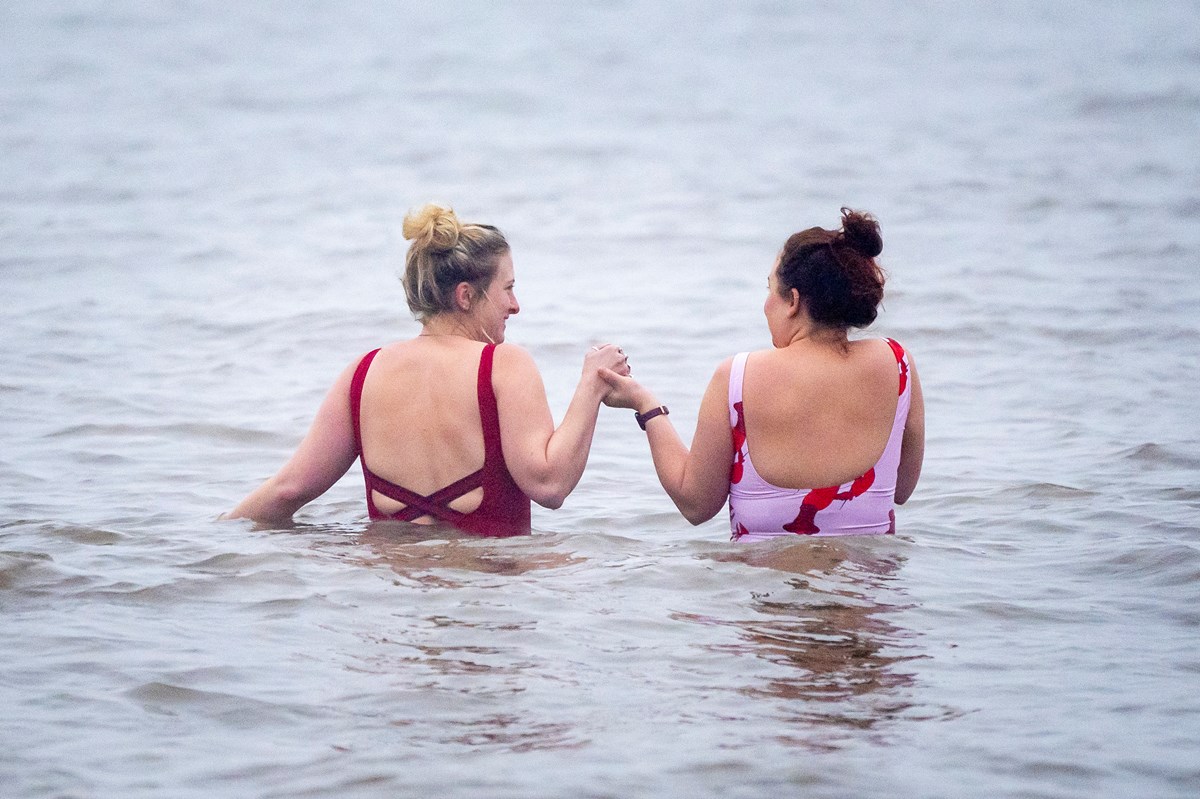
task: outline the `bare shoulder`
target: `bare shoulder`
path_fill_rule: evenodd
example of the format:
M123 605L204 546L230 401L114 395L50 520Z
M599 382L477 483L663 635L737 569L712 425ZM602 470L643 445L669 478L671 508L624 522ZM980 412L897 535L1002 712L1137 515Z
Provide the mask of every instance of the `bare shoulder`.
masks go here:
M530 353L526 349L514 344L503 343L496 345L493 357L492 383L503 397L525 397L539 392L530 392L530 387L541 386L541 375Z
M504 377L512 376L523 377L538 372L536 364L531 354L524 348L516 344L503 343L496 345L492 361Z
M880 353L891 353L894 359L902 355L908 356L911 359L911 352L909 348L897 339L889 337L879 337L860 340L860 343L869 345L875 350Z
M875 370L887 372L894 371L897 359L903 351L898 343L893 346L893 340L888 338L869 338L850 341L851 363L857 363L859 369Z
M730 378L734 356L730 356L718 363L703 396L702 407L710 408L712 413L718 413L715 409L724 407L728 394Z
M360 353L356 356L342 369L337 378L336 383L349 383L352 379L354 374L367 356L376 350L372 350Z
M712 382L715 383L720 382L727 383L732 369L732 364L735 356L729 356L718 363L713 373Z
M903 356L908 362L910 367L915 367L915 357L911 349L894 339L889 339L886 340L889 346L894 345L894 348L898 348L895 354L899 357Z
M714 371L705 392L705 397L712 396L723 395L727 392L734 356L730 356L719 362Z

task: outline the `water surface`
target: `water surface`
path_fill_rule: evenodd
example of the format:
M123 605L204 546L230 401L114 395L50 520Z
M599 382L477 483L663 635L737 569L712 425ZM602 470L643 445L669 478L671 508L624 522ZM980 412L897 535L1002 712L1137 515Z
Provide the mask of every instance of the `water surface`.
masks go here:
M580 796L1193 796L1200 787L1199 530L1200 427L1195 420L1200 244L1200 13L1193 2L974 5L596 2L398 7L388 3L67 3L10 2L0 13L0 642L0 779L11 796ZM773 254L794 229L835 223L842 204L875 212L883 224L889 297L871 334L895 336L915 354L927 397L929 437L925 476L891 539L730 545L725 515L692 529L657 488L643 436L627 412L603 410L588 472L561 511L535 509L533 537L490 542L366 523L360 478L353 472L284 531L214 520L288 457L335 374L361 352L416 331L397 284L403 211L431 199L452 203L464 218L499 224L513 243L522 311L508 331L541 365L555 415L564 412L588 345L617 340L689 435L704 385L722 357L768 344L760 307Z

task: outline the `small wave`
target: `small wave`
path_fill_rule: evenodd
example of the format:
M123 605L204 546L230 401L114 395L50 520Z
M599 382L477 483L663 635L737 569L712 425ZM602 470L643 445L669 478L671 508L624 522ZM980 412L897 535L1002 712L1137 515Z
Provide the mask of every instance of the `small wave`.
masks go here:
M214 717L238 727L250 729L256 727L266 720L293 716L293 710L283 706L231 693L204 690L158 681L152 681L125 692L125 696L139 703L148 711L166 715L197 712Z
M1086 117L1100 117L1118 113L1142 114L1158 111L1183 112L1193 112L1200 109L1200 96L1181 87L1177 87L1167 92L1147 92L1128 94L1114 94L1094 95L1083 100L1077 107L1078 115Z
M1110 576L1118 576L1124 579L1147 578L1154 586L1190 586L1200 582L1200 550L1187 544L1156 542L1130 548L1090 566L1089 571Z
M1013 496L1023 499L1031 500L1054 501L1087 499L1097 496L1098 492L1055 483L1043 482L1036 482L1007 487L999 491L1004 497Z
M28 577L33 576L42 571L52 560L48 554L32 552L0 551L0 590L7 591L17 588L28 581Z
M86 423L67 426L43 435L48 439L71 439L91 437L101 438L120 437L171 437L200 438L220 443L229 442L281 446L294 443L293 436L234 426L208 423L184 422L180 423L156 424Z
M1018 602L1002 600L986 600L982 601L965 603L961 607L972 618L984 617L1007 621L1018 621L1025 624L1033 622L1058 623L1075 623L1098 620L1103 617L1103 613L1099 611L1092 612L1089 619L1084 619L1084 614L1074 608L1056 608L1040 602Z
M1179 217L1185 219L1194 219L1200 216L1200 198L1190 197L1173 204L1171 207L1172 211Z
M1106 248L1095 254L1094 259L1098 262L1127 261L1125 260L1144 261L1148 259L1169 261L1175 259L1190 257L1190 251L1175 241L1167 241L1156 244L1143 242Z
M85 526L67 525L53 527L49 532L58 537L64 538L75 543L106 546L122 543L128 539L127 535L113 531Z
M248 570L266 566L279 562L280 558L278 554L260 554L222 553L196 562L182 565L184 569L210 574L238 575L244 573Z
M496 748L503 751L522 752L580 749L590 743L586 738L582 738L572 725L560 722L534 723L516 716L501 715L467 722L455 722L459 726L467 727L465 731L447 738L448 742L469 746L474 749L485 748Z
M1150 442L1117 453L1118 459L1144 465L1191 469L1200 469L1200 458L1181 453L1166 446Z
M1154 492L1154 496L1166 502L1200 502L1200 486L1184 485L1164 488Z

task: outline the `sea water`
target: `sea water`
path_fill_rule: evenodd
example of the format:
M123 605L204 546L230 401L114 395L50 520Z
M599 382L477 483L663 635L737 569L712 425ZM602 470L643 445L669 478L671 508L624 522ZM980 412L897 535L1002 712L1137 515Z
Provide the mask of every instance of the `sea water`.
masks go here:
M13 2L0 10L0 794L15 797L407 796L566 797L680 796L1185 797L1200 791L1200 428L1196 413L1200 356L1200 11L1195 3L608 2L558 3ZM876 213L882 225L888 298L869 335L894 335L913 353L927 397L928 444L924 475L892 538L729 544L726 514L691 528L658 488L643 435L627 411L602 410L587 474L560 511L535 510L532 537L491 541L366 523L360 476L353 471L284 530L216 520L290 455L335 375L365 350L417 332L398 284L404 211L433 199L504 230L513 245L521 310L507 336L533 353L560 419L591 344L616 341L689 438L702 391L720 359L769 344L761 309L772 259L790 232L836 224L841 205Z

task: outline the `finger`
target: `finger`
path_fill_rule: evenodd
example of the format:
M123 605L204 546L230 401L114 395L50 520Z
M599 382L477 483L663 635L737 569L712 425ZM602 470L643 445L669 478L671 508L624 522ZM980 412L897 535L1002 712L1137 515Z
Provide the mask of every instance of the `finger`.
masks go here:
M601 367L597 370L599 375L607 384L613 388L619 388L623 377L614 371L604 367Z

